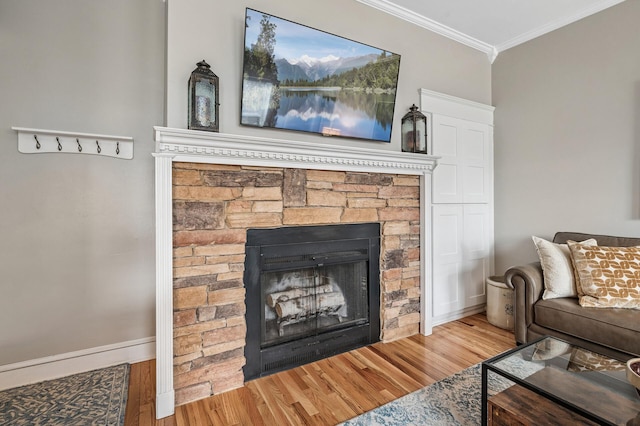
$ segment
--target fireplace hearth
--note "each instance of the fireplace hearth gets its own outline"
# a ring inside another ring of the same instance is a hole
[[[378,341],[380,333],[380,223],[375,223],[338,225],[286,227],[271,229],[247,229],[245,270],[247,335],[245,350],[246,364],[244,368],[245,381],[327,357]]]

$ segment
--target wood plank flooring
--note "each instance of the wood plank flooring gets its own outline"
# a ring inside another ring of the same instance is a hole
[[[435,382],[515,346],[513,333],[490,325],[483,313],[435,327],[432,336],[417,335],[388,343],[380,343],[248,382],[241,388],[178,407],[174,416],[159,420],[155,420],[155,360],[132,364],[125,426],[266,425],[335,425]]]

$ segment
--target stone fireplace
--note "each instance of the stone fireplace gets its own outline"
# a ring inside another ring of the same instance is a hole
[[[379,249],[376,305],[381,341],[389,341],[419,332],[430,333],[430,312],[426,299],[430,296],[428,275],[430,222],[427,209],[430,174],[435,164],[435,158],[422,155],[289,142],[269,139],[160,128],[156,128],[157,262],[157,396],[158,418],[172,414],[175,406],[238,387],[244,383],[245,352],[252,333],[247,327],[245,248],[250,230],[301,227],[372,224],[379,230]],[[348,316],[344,310],[339,315],[340,301],[332,301],[321,309],[328,324],[337,324]],[[292,331],[301,318],[289,312],[279,324],[278,332]],[[345,272],[323,270],[315,275],[339,275]],[[339,298],[337,284],[325,291]],[[311,315],[304,307],[304,321]],[[292,309],[283,305],[280,310]]]

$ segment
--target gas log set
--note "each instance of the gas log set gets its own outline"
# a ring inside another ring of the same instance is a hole
[[[284,327],[298,323],[315,319],[319,317],[328,316],[334,317],[340,324],[346,315],[346,301],[343,294],[338,287],[329,282],[329,276],[311,275],[299,278],[298,285],[283,291],[276,291],[266,295],[266,305],[275,311],[277,317],[278,333],[280,337],[284,336]]]

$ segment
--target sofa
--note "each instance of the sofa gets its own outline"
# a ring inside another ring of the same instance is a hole
[[[561,297],[542,299],[545,288],[544,276],[541,261],[509,268],[505,274],[505,284],[514,290],[514,329],[516,344],[524,344],[545,335],[551,335],[588,349],[621,359],[628,359],[630,354],[640,357],[640,309],[581,307],[578,297]],[[584,241],[592,238],[596,240],[598,246],[621,247],[640,246],[640,238],[632,238],[569,232],[557,232],[552,243],[565,244],[569,241]]]

